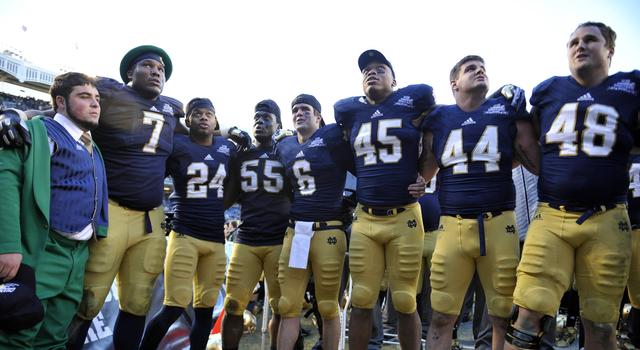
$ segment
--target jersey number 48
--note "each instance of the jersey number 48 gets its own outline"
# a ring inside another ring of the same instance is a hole
[[[616,140],[616,131],[619,115],[614,107],[598,104],[591,105],[585,110],[584,127],[579,138],[576,129],[576,123],[578,108],[578,102],[574,103],[568,103],[563,106],[554,120],[546,134],[546,144],[559,143],[559,156],[576,156],[578,152],[578,140],[581,140],[580,149],[589,156],[600,157],[607,157],[611,152]]]

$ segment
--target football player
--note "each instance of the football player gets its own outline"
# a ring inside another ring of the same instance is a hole
[[[441,208],[440,227],[431,264],[431,298],[433,313],[427,340],[428,348],[441,349],[450,348],[452,330],[473,276],[477,272],[483,287],[493,327],[493,349],[501,349],[512,302],[512,294],[516,279],[516,269],[519,257],[519,238],[515,224],[515,191],[512,178],[512,167],[516,152],[522,153],[523,163],[536,171],[538,149],[523,93],[518,89],[518,97],[510,100],[499,94],[493,98],[487,98],[489,84],[484,61],[480,56],[469,55],[456,62],[450,73],[449,80],[456,104],[437,107],[425,120],[424,148],[425,152],[423,176],[432,176],[438,168],[439,201]]]
[[[188,103],[186,113],[186,124],[190,131],[188,135],[175,135],[173,149],[167,163],[167,173],[172,177],[175,189],[170,198],[174,210],[173,229],[169,236],[167,254],[164,270],[164,305],[160,312],[150,321],[145,330],[140,349],[156,349],[169,328],[184,311],[192,300],[195,314],[190,334],[190,349],[205,349],[212,324],[212,314],[220,288],[224,280],[226,265],[226,257],[224,249],[224,186],[230,160],[235,156],[235,145],[223,138],[213,136],[214,130],[219,128],[213,104],[206,98],[194,98]]]
[[[291,190],[285,175],[284,165],[275,157],[273,135],[282,127],[280,109],[273,100],[262,100],[255,107],[253,133],[256,145],[245,152],[239,153],[237,159],[232,161],[228,185],[225,189],[225,201],[227,205],[237,202],[241,204],[241,222],[234,243],[226,280],[225,314],[222,323],[222,349],[237,349],[243,332],[243,312],[248,303],[254,288],[263,273],[267,284],[270,305],[273,310],[273,317],[270,321],[269,328],[272,349],[276,349],[280,313],[278,309],[278,301],[280,297],[280,287],[277,279],[278,271],[278,262],[281,251],[284,234],[288,224]]]
[[[334,107],[335,120],[349,136],[349,143],[355,156],[358,204],[352,228],[349,258],[349,265],[353,281],[352,306],[349,329],[349,349],[366,349],[371,334],[372,309],[376,302],[384,271],[388,271],[393,303],[398,313],[400,342],[403,349],[418,349],[420,345],[420,321],[416,311],[416,291],[422,254],[424,232],[420,208],[414,197],[407,191],[407,187],[415,181],[418,174],[418,159],[421,130],[417,127],[419,116],[435,105],[431,87],[427,85],[412,85],[396,90],[395,74],[391,64],[380,51],[368,50],[359,55],[358,65],[362,74],[362,84],[365,96],[347,98],[337,102]]]
[[[86,269],[83,298],[76,320],[70,328],[70,344],[77,349],[82,348],[91,320],[100,312],[115,277],[117,277],[120,308],[114,331],[113,340],[116,348],[137,348],[144,329],[145,317],[150,305],[150,300],[155,280],[162,270],[166,246],[165,234],[161,226],[164,216],[162,203],[166,161],[173,147],[173,134],[179,119],[183,116],[182,104],[177,100],[161,95],[165,82],[172,74],[172,62],[165,51],[155,46],[145,45],[130,50],[123,58],[120,65],[120,73],[123,83],[107,78],[98,78],[98,87],[101,97],[102,116],[99,126],[93,133],[94,140],[100,147],[104,155],[109,191],[109,230],[107,238],[90,241],[90,256]]]
[[[280,283],[281,295],[278,308],[282,318],[278,335],[278,349],[291,350],[299,335],[299,319],[305,292],[310,276],[313,272],[318,309],[322,317],[323,337],[323,349],[337,349],[339,343],[340,327],[338,297],[346,249],[346,239],[342,219],[342,197],[347,171],[351,166],[351,152],[339,127],[335,124],[325,126],[321,114],[321,105],[313,95],[301,94],[294,99],[291,105],[293,123],[298,135],[284,138],[276,146],[276,152],[285,167],[287,176],[293,188],[289,227],[286,231],[279,263],[278,279]]]
[[[615,49],[615,32],[606,24],[595,22],[587,22],[579,25],[570,36],[566,49],[571,76],[553,77],[541,83],[534,89],[531,99],[536,126],[540,131],[539,142],[542,148],[541,169],[538,186],[540,204],[528,232],[519,266],[514,297],[515,308],[514,321],[507,330],[505,348],[537,348],[548,319],[555,316],[562,296],[574,275],[580,298],[582,320],[585,328],[585,349],[616,349],[616,323],[618,319],[620,302],[627,279],[631,253],[631,228],[625,204],[629,183],[628,169],[629,153],[637,138],[640,99],[638,95],[640,71],[609,75],[609,68]]]

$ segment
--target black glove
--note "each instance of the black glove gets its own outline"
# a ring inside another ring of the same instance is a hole
[[[272,137],[274,142],[278,142],[284,138],[290,136],[294,136],[296,135],[296,131],[288,129],[278,129],[273,135]]]
[[[343,192],[342,205],[342,221],[345,228],[349,227],[352,224],[354,211],[357,205],[357,198],[355,190],[347,189],[345,188]]]
[[[237,149],[239,152],[244,151],[250,148],[252,141],[251,136],[246,132],[236,127],[231,127],[228,131],[228,139],[232,141],[237,145]]]
[[[165,235],[168,236],[171,232],[173,229],[174,212],[166,212],[165,215],[164,220],[161,224],[161,228],[165,231]]]
[[[518,112],[519,112],[526,108],[526,97],[523,89],[517,86],[510,84],[503,86],[493,93],[489,98],[496,98],[502,96],[506,99],[510,101],[510,105]]]
[[[20,148],[25,144],[31,144],[31,140],[30,135],[25,125],[21,123],[21,119],[17,111],[10,109],[6,110],[0,110],[0,147]]]

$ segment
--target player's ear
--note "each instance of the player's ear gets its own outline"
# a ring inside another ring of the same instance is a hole
[[[391,83],[392,88],[397,86],[397,83],[395,79],[393,79],[392,84]]]
[[[133,69],[129,69],[127,72],[127,76],[129,81],[132,81],[133,75]]]
[[[56,106],[57,106],[56,112],[61,108],[62,108],[66,111],[67,106],[66,105],[66,99],[61,95],[59,95],[55,97]]]
[[[457,82],[455,80],[451,80],[453,81],[450,81],[450,84],[452,91],[458,91]]]
[[[185,118],[185,125],[188,127],[190,127],[191,121],[191,115],[187,115]],[[217,123],[217,118],[216,121]]]
[[[214,130],[220,130],[220,127],[219,122],[216,115],[215,114],[214,112],[214,117],[213,117],[215,121],[216,125],[215,124]]]

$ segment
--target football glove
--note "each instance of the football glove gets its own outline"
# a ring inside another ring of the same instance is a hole
[[[517,86],[510,84],[508,84],[503,86],[493,93],[489,98],[496,98],[502,96],[506,99],[510,101],[510,105],[517,111],[521,111],[526,108],[526,97],[523,89]]]
[[[246,132],[236,127],[231,127],[228,131],[228,139],[234,142],[237,146],[237,150],[240,152],[244,151],[250,148],[252,144],[252,140],[250,135]]]
[[[165,212],[165,215],[164,220],[161,224],[161,228],[165,231],[165,235],[169,237],[169,235],[173,229],[174,212]]]
[[[18,111],[11,109],[0,110],[0,147],[6,147],[17,148],[21,147],[25,144],[30,144],[31,140],[29,132],[26,125],[22,120]]]
[[[294,136],[296,135],[296,131],[288,129],[278,129],[273,135],[272,137],[274,142],[278,142],[286,137],[290,136]]]

